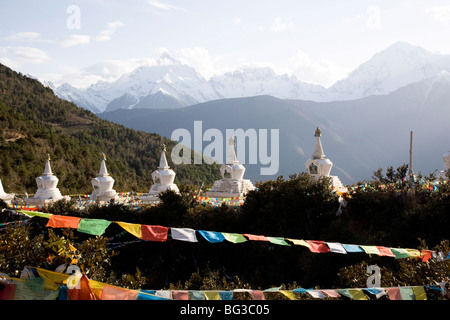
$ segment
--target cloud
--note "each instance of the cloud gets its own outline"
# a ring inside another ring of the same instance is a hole
[[[428,8],[424,11],[429,14],[437,21],[441,23],[446,25],[450,23],[450,5],[445,5],[447,6],[433,7]]]
[[[146,2],[157,9],[170,10],[184,10],[183,8],[175,6],[160,2],[161,1],[154,0],[150,0]]]
[[[283,32],[289,30],[291,30],[295,28],[295,25],[292,23],[286,23],[282,22],[280,17],[278,17],[274,19],[274,20],[270,26],[271,27],[260,26],[258,29],[263,32],[267,30],[273,33]]]
[[[328,60],[314,60],[310,58],[309,54],[299,49],[298,49],[295,55],[290,60],[289,66],[295,76],[300,80],[306,82],[315,83],[323,86],[328,87],[347,76],[350,71]]]
[[[107,24],[107,28],[105,30],[101,31],[99,35],[94,38],[97,41],[107,41],[111,39],[111,35],[114,34],[117,29],[124,26],[124,24],[120,21],[116,20],[118,21],[111,22]]]
[[[90,42],[91,37],[88,35],[78,35],[74,34],[76,35],[71,35],[61,39],[57,42],[63,47],[69,47],[82,44],[89,44]]]
[[[204,77],[208,79],[213,76],[216,72],[215,63],[221,59],[221,57],[215,57],[210,55],[206,48],[200,47],[193,47],[189,48],[183,48],[178,51],[181,55],[180,61],[183,63],[193,67]]]
[[[4,64],[12,68],[16,68],[22,65],[27,64],[40,64],[45,62],[49,60],[50,58],[46,52],[40,49],[31,47],[15,46],[8,46],[4,47],[0,47],[0,61]]]
[[[40,33],[34,32],[19,32],[11,35],[2,39],[13,42],[35,42],[42,41]]]
[[[283,23],[281,22],[281,18],[277,17],[273,22],[269,30],[272,32],[280,32],[295,28],[293,23]]]

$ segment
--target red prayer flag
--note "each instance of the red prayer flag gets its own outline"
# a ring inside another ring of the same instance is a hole
[[[326,253],[330,251],[329,247],[328,247],[324,241],[320,241],[309,240],[305,241],[308,243],[310,251],[314,253]]]
[[[427,250],[423,250],[421,251],[422,255],[423,262],[427,262],[431,257],[432,259],[432,251]]]
[[[245,236],[250,240],[257,241],[268,241],[270,240],[265,237],[266,236],[261,235],[245,234],[242,235]]]
[[[376,247],[379,251],[380,252],[380,256],[384,256],[395,257],[395,256],[391,250],[390,248],[381,246],[376,246]]]
[[[168,240],[167,239],[169,227],[157,226],[146,225],[142,225],[141,228],[142,234],[142,238],[143,240],[152,241],[164,242]]]
[[[70,228],[77,229],[81,218],[79,217],[64,216],[58,215],[51,215],[47,224],[46,227],[61,228]]]
[[[189,292],[187,291],[172,291],[172,296],[174,300],[189,300]]]
[[[80,279],[80,280],[78,288],[68,289],[68,293],[70,301],[71,300],[97,300],[96,296],[95,295],[90,286],[89,281],[89,280],[84,273]]]
[[[389,299],[392,300],[403,300],[400,292],[400,288],[396,287],[391,287],[393,288],[387,288],[386,290],[388,294]]]

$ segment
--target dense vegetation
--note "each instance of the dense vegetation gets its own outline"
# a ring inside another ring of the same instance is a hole
[[[53,270],[67,258],[50,252],[45,246],[47,239],[59,235],[76,247],[78,263],[94,280],[125,284],[131,288],[157,289],[161,288],[202,290],[243,288],[262,289],[282,285],[286,288],[303,287],[340,288],[365,287],[367,265],[376,264],[382,268],[382,286],[413,285],[432,285],[442,281],[449,281],[450,259],[423,262],[419,259],[401,259],[363,254],[314,254],[302,246],[282,246],[266,242],[252,241],[236,244],[225,241],[218,244],[209,243],[200,236],[198,244],[170,239],[166,243],[139,241],[116,224],[110,224],[104,237],[94,237],[73,231],[72,238],[67,231],[45,228],[47,219],[34,217],[28,226],[11,228],[8,235],[0,234],[0,239],[15,237],[28,240],[11,246],[10,251],[21,251],[21,255],[7,256],[4,245],[0,250],[0,270],[15,275],[27,264],[44,267]],[[352,244],[425,249],[433,249],[448,255],[449,249],[448,234],[450,211],[450,184],[442,184],[432,191],[417,185],[384,188],[374,180],[372,189],[356,190],[347,198],[347,205],[340,214],[338,196],[329,189],[329,179],[316,180],[304,172],[292,176],[258,184],[259,189],[248,194],[245,204],[239,208],[226,206],[214,207],[195,202],[191,193],[176,194],[172,192],[162,193],[160,205],[136,211],[130,207],[115,203],[102,207],[95,206],[86,211],[79,212],[71,203],[59,202],[43,210],[52,213],[134,223],[234,233],[242,233],[309,240],[320,240]],[[35,252],[30,256],[24,256],[26,251]],[[44,259],[50,255],[53,259]]]
[[[46,154],[50,154],[52,161],[52,169],[60,181],[58,186],[63,194],[88,193],[92,191],[90,180],[97,175],[100,164],[100,154],[105,153],[108,160],[107,164],[109,172],[116,180],[115,189],[119,191],[127,191],[148,192],[152,183],[151,174],[159,164],[161,145],[166,143],[169,154],[176,143],[158,135],[146,133],[130,129],[99,118],[92,113],[55,96],[51,89],[43,86],[38,81],[17,73],[0,64],[0,176],[6,192],[25,193],[33,194],[37,188],[35,180],[43,172]],[[218,165],[174,165],[168,156],[169,164],[177,174],[175,183],[199,185],[203,182],[208,184],[220,177]]]

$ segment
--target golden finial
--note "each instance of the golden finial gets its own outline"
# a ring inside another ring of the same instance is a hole
[[[316,132],[315,130],[315,135],[316,137],[320,137],[321,135],[321,131],[317,126]]]

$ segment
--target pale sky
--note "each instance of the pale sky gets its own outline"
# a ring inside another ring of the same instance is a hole
[[[405,41],[433,52],[450,54],[450,1],[440,0],[392,0],[388,1],[340,0],[144,0],[0,0],[0,62],[17,71],[59,84],[66,82],[78,87],[86,86],[100,80],[111,81],[141,65],[154,64],[162,52],[166,51],[175,58],[193,67],[208,80],[213,75],[248,66],[269,66],[279,74],[295,75],[299,80],[330,86],[376,53],[399,41]]]

